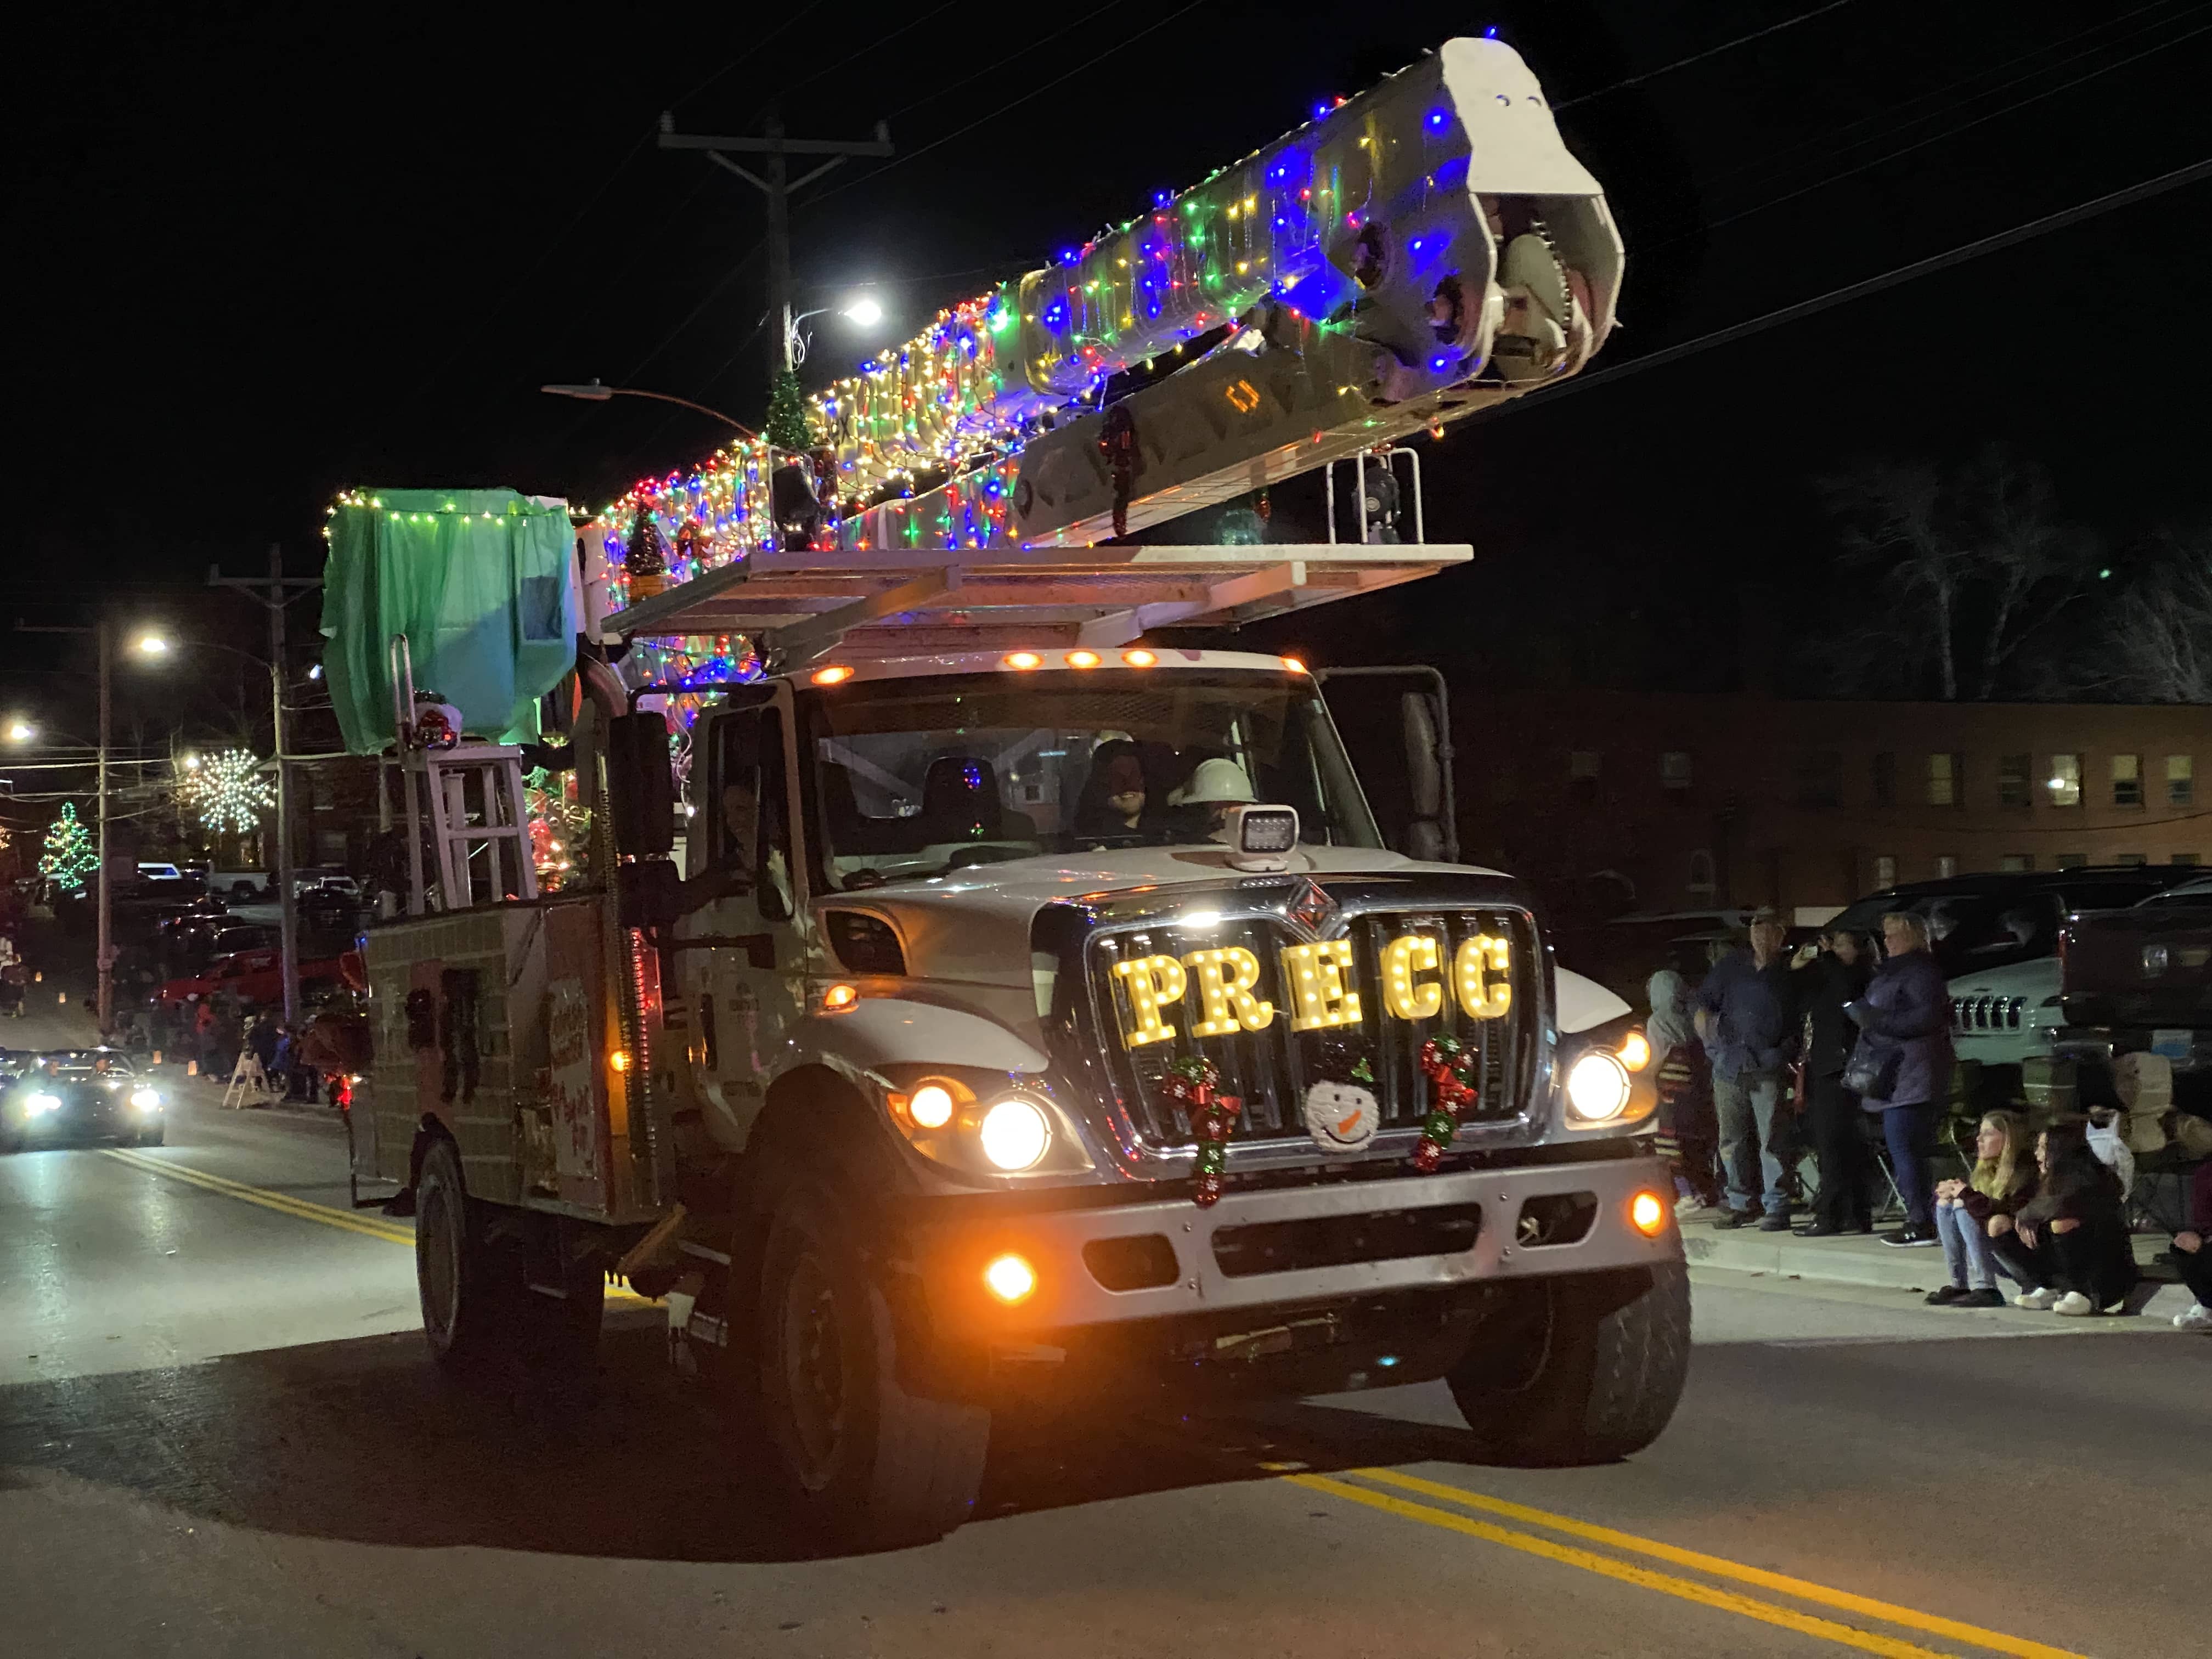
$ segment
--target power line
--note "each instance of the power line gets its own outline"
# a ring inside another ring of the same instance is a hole
[[[1852,0],[1831,0],[1828,3],[1673,62],[1553,105],[1554,112],[1568,109],[1684,68],[1840,9]]]

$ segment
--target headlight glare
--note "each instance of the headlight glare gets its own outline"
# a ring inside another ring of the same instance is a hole
[[[51,1093],[37,1092],[30,1095],[27,1101],[27,1110],[33,1115],[58,1111],[63,1103],[58,1097]]]
[[[1011,1174],[1032,1169],[1043,1159],[1051,1142],[1050,1121],[1042,1106],[1022,1095],[1009,1095],[993,1103],[986,1111],[978,1127],[979,1140],[987,1159],[995,1169]]]
[[[1574,1060],[1568,1070],[1565,1085],[1567,1109],[1572,1117],[1589,1124],[1619,1116],[1628,1106],[1631,1089],[1628,1073],[1620,1059],[1610,1051],[1592,1048]]]
[[[140,1087],[133,1091],[130,1097],[131,1104],[139,1110],[149,1111],[159,1109],[161,1103],[161,1097],[157,1091],[149,1087]]]

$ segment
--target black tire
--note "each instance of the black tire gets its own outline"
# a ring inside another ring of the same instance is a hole
[[[773,1467],[799,1512],[827,1542],[848,1549],[890,1548],[935,1540],[962,1524],[972,1510],[984,1474],[991,1413],[974,1404],[921,1397],[901,1386],[897,1329],[884,1291],[853,1237],[856,1223],[849,1211],[814,1186],[795,1183],[776,1194],[761,1265],[755,1322],[760,1423]]]
[[[1447,1379],[1486,1462],[1527,1468],[1613,1462],[1642,1449],[1655,1440],[1671,1418],[1686,1380],[1691,1327],[1689,1283],[1682,1263],[1569,1277],[1519,1285],[1517,1300],[1480,1328],[1473,1345]]]
[[[157,1123],[142,1131],[136,1138],[136,1144],[142,1146],[157,1146],[164,1145],[166,1124]]]
[[[514,1332],[524,1289],[520,1251],[494,1248],[487,1240],[484,1206],[467,1196],[456,1148],[442,1136],[434,1139],[425,1153],[416,1186],[416,1251],[419,1297],[425,1334],[434,1359],[453,1369],[485,1359],[499,1351]]]

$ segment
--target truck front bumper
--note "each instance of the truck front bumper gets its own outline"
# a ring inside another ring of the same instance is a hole
[[[1184,1197],[1104,1207],[1038,1211],[918,1226],[908,1236],[934,1318],[943,1326],[989,1333],[1054,1330],[1676,1262],[1683,1258],[1667,1165],[1657,1158],[1638,1157],[1231,1193],[1208,1210]],[[989,1270],[1008,1255],[1025,1264],[1034,1288],[1008,1301],[990,1283],[1018,1285],[1023,1275]],[[1633,1200],[1647,1192],[1658,1200],[1656,1230],[1648,1235],[1631,1219]]]

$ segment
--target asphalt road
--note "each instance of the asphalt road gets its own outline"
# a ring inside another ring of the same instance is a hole
[[[1474,1466],[1442,1387],[1387,1390],[1203,1419],[1013,1425],[999,1441],[979,1517],[942,1544],[891,1554],[810,1559],[749,1481],[717,1419],[663,1370],[652,1308],[615,1311],[597,1387],[552,1395],[456,1388],[434,1373],[417,1337],[407,1225],[347,1209],[340,1130],[310,1115],[225,1113],[187,1091],[161,1150],[29,1152],[0,1162],[0,1648],[27,1655],[567,1656],[703,1652],[775,1656],[1439,1656],[1695,1654],[2208,1654],[2202,1545],[2212,1519],[2212,1342],[2132,1321],[1926,1311],[1911,1296],[1703,1275],[1696,1288],[1698,1344],[1684,1408],[1653,1449],[1615,1467],[1540,1473]]]

